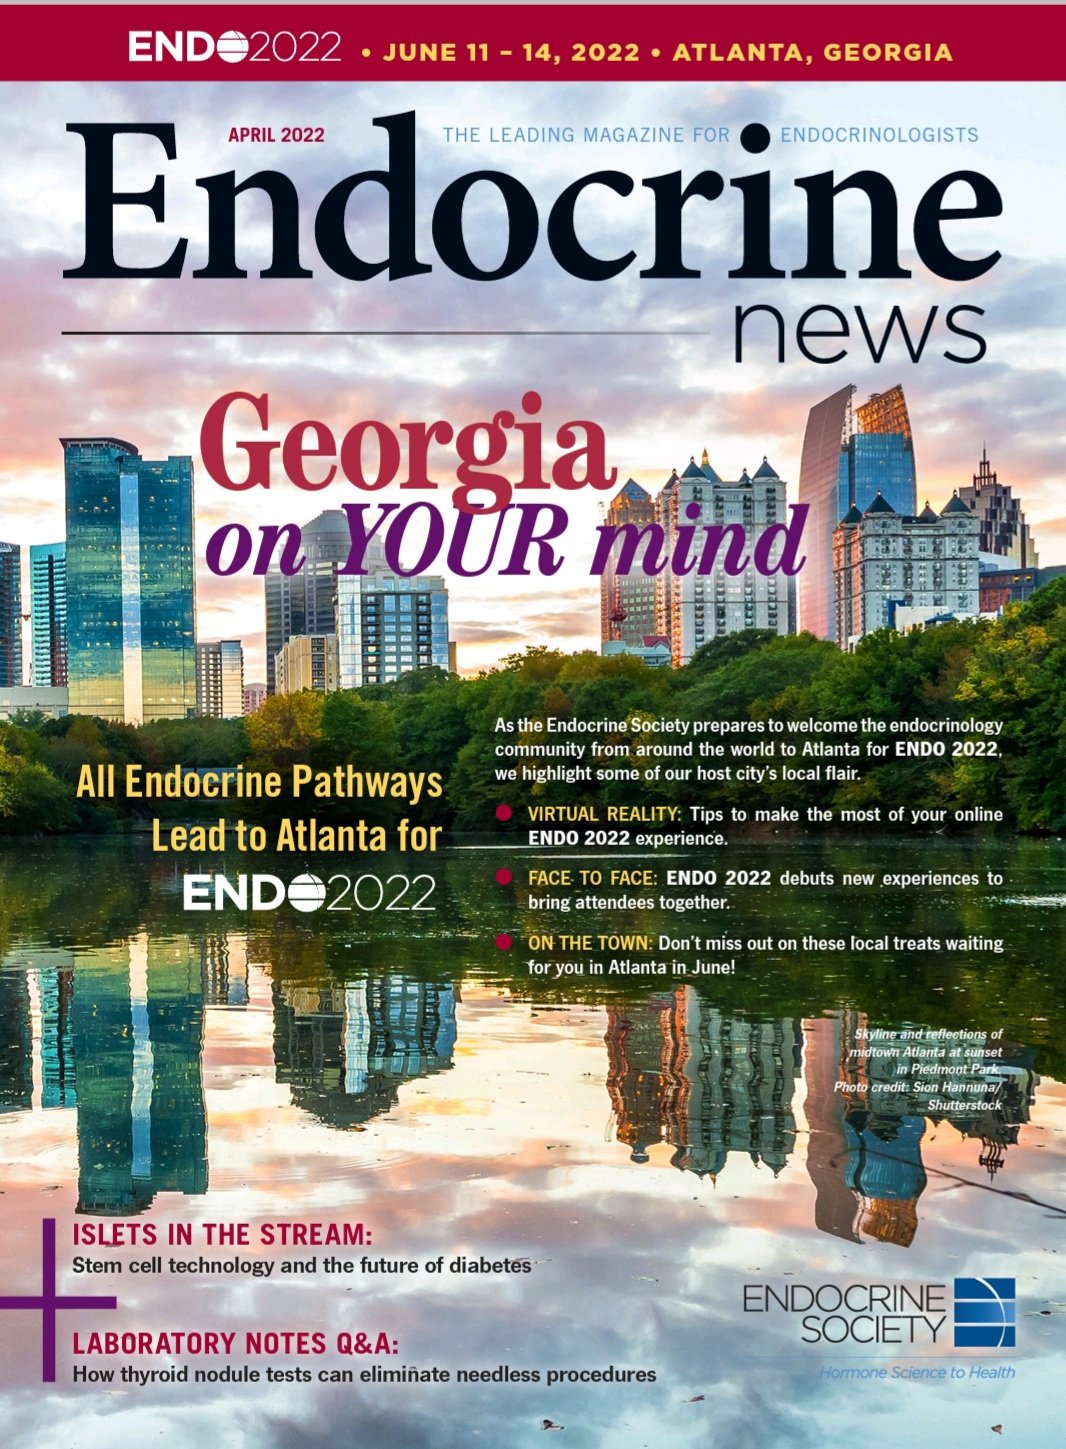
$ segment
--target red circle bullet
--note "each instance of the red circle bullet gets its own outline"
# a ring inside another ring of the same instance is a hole
[[[495,942],[497,949],[502,951],[510,949],[512,944],[512,937],[506,933],[502,933],[496,936]]]
[[[512,873],[508,868],[501,868],[495,873],[495,879],[498,885],[505,886],[511,883],[513,878]]]
[[[511,805],[504,803],[496,805],[495,813],[497,820],[503,822],[508,820],[512,817],[513,811]]]

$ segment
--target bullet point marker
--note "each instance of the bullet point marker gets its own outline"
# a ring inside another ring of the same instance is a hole
[[[501,933],[496,936],[495,942],[497,949],[502,951],[511,949],[512,943],[512,937],[506,933]]]
[[[498,885],[505,886],[511,883],[513,879],[512,872],[506,868],[501,868],[495,873],[495,879]]]
[[[496,806],[495,813],[497,820],[503,822],[508,820],[512,817],[513,811],[511,806],[506,803],[501,803]]]

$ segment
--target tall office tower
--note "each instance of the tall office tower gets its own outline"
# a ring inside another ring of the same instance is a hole
[[[444,579],[437,576],[399,576],[381,568],[365,575],[342,574],[337,577],[337,629],[339,688],[346,689],[389,682],[413,670],[434,666],[446,670],[450,668],[448,629],[448,595]]]
[[[999,483],[997,473],[992,470],[987,455],[987,449],[983,448],[978,472],[973,475],[972,484],[959,489],[957,494],[978,519],[980,524],[979,547],[982,554],[989,555],[988,565],[1006,568],[1039,568],[1039,560],[1034,541],[1018,500],[1013,496],[1011,486]]]
[[[707,463],[697,466],[693,460],[683,472],[670,503],[676,522],[695,528],[697,540],[706,525],[729,529],[717,554],[713,570],[705,575],[696,571],[672,576],[671,643],[674,667],[685,665],[702,645],[714,639],[749,628],[769,629],[784,636],[789,630],[789,599],[788,576],[779,571],[766,576],[750,565],[738,574],[729,574],[723,565],[733,552],[733,540],[743,534],[743,552],[750,559],[755,540],[769,525],[786,523],[786,485],[765,458],[752,477],[745,470],[735,482],[721,479]],[[770,557],[776,563],[777,550]]]
[[[335,599],[337,567],[347,559],[352,545],[346,516],[341,509],[325,510],[301,529],[305,564],[298,574],[285,576],[275,564],[265,575],[267,692],[275,693],[275,657],[292,636],[330,634],[336,631]]]
[[[672,638],[673,594],[671,583],[672,573],[668,567],[655,577],[655,634],[668,639]],[[655,500],[655,520],[663,530],[668,557],[672,551],[673,499],[680,481],[676,469],[672,471]]]
[[[875,629],[895,626],[897,609],[927,611],[929,615],[976,615],[979,611],[978,521],[956,494],[938,515],[927,505],[917,517],[899,514],[878,494],[863,513],[853,505],[834,533],[834,579],[837,640],[843,648]]]
[[[197,714],[202,717],[235,718],[244,714],[243,649],[240,639],[197,643]]]
[[[189,456],[171,456],[161,461],[144,460],[132,443],[109,437],[61,438],[65,462],[68,671],[69,712],[135,723],[194,716],[196,705],[195,592],[193,537],[193,463]]]
[[[66,686],[68,680],[67,657],[67,606],[66,543],[31,545],[30,552],[31,630],[32,644],[31,685],[38,687]]]
[[[21,633],[22,616],[21,601],[21,551],[19,545],[0,542],[0,687],[18,687],[22,685],[22,656]]]
[[[625,575],[615,572],[616,556],[613,550],[600,579],[601,603],[601,643],[618,642],[640,647],[646,637],[656,633],[655,577],[636,567]],[[613,529],[625,524],[643,528],[656,522],[656,507],[650,495],[630,478],[611,501],[606,513],[605,524]]]
[[[851,383],[810,409],[801,456],[799,502],[809,507],[804,533],[806,560],[799,577],[799,627],[827,640],[835,637],[833,578],[833,534],[838,524],[853,505],[862,513],[879,493],[898,514],[913,515],[916,511],[916,476],[912,432],[902,387],[898,385],[854,408],[851,401],[856,388]]]
[[[275,656],[275,693],[280,695],[308,690],[327,693],[338,689],[338,643],[336,635],[330,634],[292,636]]]

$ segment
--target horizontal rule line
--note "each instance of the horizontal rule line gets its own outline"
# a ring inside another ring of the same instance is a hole
[[[549,329],[380,329],[347,330],[325,329],[63,329],[60,335],[75,337],[160,336],[208,336],[247,337],[278,336],[385,337],[400,336],[423,337],[497,337],[520,336],[581,337],[637,337],[691,335],[696,336],[711,335],[703,333],[680,334],[674,329],[614,330],[601,331]]]

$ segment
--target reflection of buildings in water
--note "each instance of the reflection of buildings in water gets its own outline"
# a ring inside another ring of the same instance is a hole
[[[42,1108],[65,1108],[76,1104],[74,1056],[71,1033],[74,980],[72,969],[73,952],[63,952],[64,960],[62,967],[48,967],[38,962],[36,972],[40,1001],[41,1034],[40,1047],[42,1090]]]
[[[843,1169],[847,1151],[843,1127],[844,1102],[835,1089],[840,1077],[841,1053],[841,1023],[838,1016],[804,1020],[803,1027],[805,1038],[803,1055],[806,1090],[805,1114],[808,1126],[807,1170],[815,1189],[815,1223],[818,1231],[859,1242],[856,1226],[857,1209],[855,1196],[845,1181]]]
[[[208,935],[200,942],[200,956],[204,1003],[208,1006],[246,1007],[249,1001],[247,942],[245,936],[235,933]]]
[[[110,1214],[142,1210],[160,1190],[200,1195],[207,1189],[206,1117],[202,1083],[203,1005],[199,962],[186,938],[154,940],[143,935],[107,948],[79,953],[73,976],[70,1028],[77,1092],[79,1163],[79,1213]],[[42,991],[42,1039],[46,1033],[45,997]]]
[[[275,1064],[277,1081],[290,1084],[293,1102],[333,1126],[347,1129],[393,1109],[404,1082],[451,1068],[456,1037],[454,985],[417,981],[394,974],[355,981],[342,986],[275,983],[273,987]]]
[[[674,1146],[673,1166],[716,1178],[731,1151],[745,1151],[756,1164],[764,1161],[776,1175],[785,1165],[796,1140],[791,1104],[800,1058],[799,1024],[791,1019],[758,1021],[727,1016],[705,1004],[691,987],[680,987],[636,1005],[607,1007],[608,1090],[616,1122],[616,1140],[629,1144],[633,1161],[647,1161],[649,1144],[664,1142]]]
[[[0,972],[0,1020],[4,1024],[0,1041],[0,1114],[29,1108],[32,1104],[33,1081],[32,1074],[32,1036],[29,989],[26,974],[7,963],[7,969]]]
[[[20,947],[7,954],[0,966],[0,1112],[32,1108],[35,1054],[40,1064],[41,1106],[47,1108],[74,1106],[76,1100],[71,1028],[74,953],[66,948]],[[35,1043],[32,987],[37,984],[39,1036]]]
[[[1008,1144],[1017,1142],[1020,1125],[1027,1121],[1037,1082],[1029,1050],[962,1035],[933,1035],[927,1028],[873,1029],[863,1014],[851,1012],[805,1021],[804,1073],[807,1087],[806,1112],[810,1134],[806,1167],[816,1190],[815,1219],[819,1230],[858,1242],[861,1234],[908,1247],[917,1229],[917,1202],[927,1183],[920,1148],[926,1120],[950,1122],[962,1135],[982,1140],[980,1161],[993,1176],[1003,1162]]]

